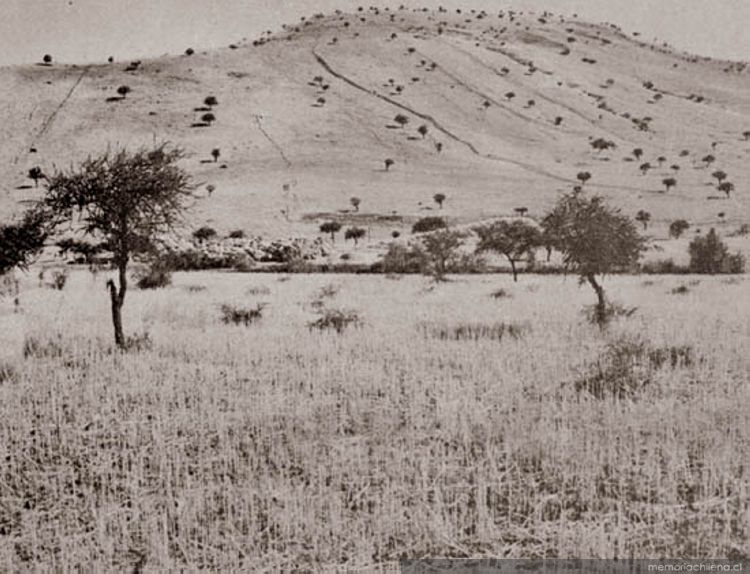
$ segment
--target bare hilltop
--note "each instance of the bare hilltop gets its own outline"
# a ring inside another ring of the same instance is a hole
[[[714,227],[731,236],[750,220],[750,71],[746,64],[699,57],[647,42],[613,24],[593,24],[548,13],[385,9],[370,8],[350,14],[315,15],[254,40],[243,40],[213,53],[189,49],[181,56],[83,66],[48,63],[0,69],[2,143],[0,147],[0,210],[16,214],[37,192],[31,169],[43,173],[74,164],[110,146],[140,146],[167,140],[186,149],[185,165],[204,196],[190,216],[191,226],[211,225],[223,234],[238,229],[272,238],[318,236],[320,223],[333,218],[368,228],[368,247],[382,246],[395,231],[406,232],[417,218],[439,213],[458,225],[517,214],[540,217],[560,193],[578,185],[603,195],[628,213],[649,212],[648,234],[666,240],[669,223],[682,217],[695,229]]]

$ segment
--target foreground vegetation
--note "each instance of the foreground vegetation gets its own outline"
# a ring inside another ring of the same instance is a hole
[[[128,353],[114,349],[103,278],[76,271],[61,289],[49,289],[26,275],[18,298],[0,298],[0,531],[0,569],[194,569],[266,571],[384,568],[403,557],[749,557],[747,461],[750,457],[748,326],[745,277],[610,277],[606,287],[626,306],[639,309],[600,332],[580,314],[592,295],[573,278],[463,276],[438,285],[423,277],[231,275],[218,273],[177,274],[168,289],[132,293],[123,317],[136,335]]]

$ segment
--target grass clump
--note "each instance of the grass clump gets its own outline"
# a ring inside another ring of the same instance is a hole
[[[249,326],[258,321],[262,318],[263,312],[266,304],[258,303],[255,308],[245,307],[241,307],[229,304],[223,304],[220,309],[221,311],[221,319],[224,324],[240,325]]]
[[[501,342],[506,337],[517,341],[526,333],[526,328],[518,324],[499,322],[494,324],[476,323],[463,323],[452,325],[446,325],[431,323],[422,323],[419,327],[425,337],[446,341],[475,341],[488,340]]]
[[[693,349],[690,345],[653,347],[639,337],[621,337],[609,343],[606,348],[590,366],[587,374],[575,382],[575,390],[579,393],[587,393],[600,400],[611,398],[637,400],[647,388],[653,384],[656,372],[663,369],[674,369],[692,366],[696,361]]]
[[[352,327],[358,328],[362,326],[363,322],[357,311],[352,310],[334,309],[321,309],[319,318],[307,324],[310,330],[327,331],[333,330],[339,335],[343,333],[347,328]]]

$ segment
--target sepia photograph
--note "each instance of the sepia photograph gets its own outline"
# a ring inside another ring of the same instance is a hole
[[[0,0],[0,572],[498,574],[502,572],[750,572],[750,5],[746,0],[332,0]]]

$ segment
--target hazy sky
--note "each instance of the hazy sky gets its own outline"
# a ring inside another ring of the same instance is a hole
[[[596,22],[607,21],[621,25],[627,31],[639,31],[647,41],[657,36],[679,48],[699,54],[750,61],[750,0],[395,0],[391,2],[379,0],[0,0],[0,64],[36,62],[46,53],[52,54],[56,61],[73,62],[103,61],[111,55],[118,59],[183,52],[188,46],[197,49],[225,46],[244,37],[251,39],[266,29],[277,30],[282,23],[291,23],[306,15],[319,11],[329,12],[337,8],[352,12],[358,5],[376,5],[439,6],[484,9],[490,11],[511,8],[522,10],[548,10],[564,14],[578,13],[580,17]]]

